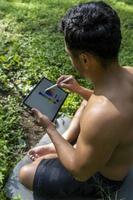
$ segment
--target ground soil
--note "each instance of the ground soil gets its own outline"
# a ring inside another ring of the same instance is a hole
[[[20,122],[25,134],[26,138],[27,148],[29,149],[35,146],[39,141],[45,133],[45,132],[41,127],[36,124],[34,118],[26,111],[24,111],[22,115],[21,122]]]

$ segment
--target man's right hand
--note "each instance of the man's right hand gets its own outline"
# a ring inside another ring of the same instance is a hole
[[[56,153],[56,151],[54,145],[53,146],[51,142],[50,144],[48,144],[40,146],[35,147],[30,150],[29,150],[28,154],[31,160],[35,161],[36,159],[40,157],[45,155],[50,154]]]
[[[62,87],[67,89],[72,92],[78,93],[81,87],[74,77],[71,75],[62,75],[59,79],[58,77],[57,83],[59,87]],[[73,77],[71,79],[63,83],[64,80],[68,78],[69,77]]]

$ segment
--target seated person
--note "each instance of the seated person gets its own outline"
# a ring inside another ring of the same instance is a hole
[[[76,6],[68,11],[61,24],[61,29],[64,34],[65,44],[65,48],[71,59],[73,65],[79,72],[81,76],[92,81],[94,85],[94,92],[81,86],[78,83],[74,78],[65,83],[61,82],[69,76],[63,76],[59,78],[57,82],[60,87],[66,88],[80,95],[85,99],[81,104],[79,108],[75,114],[67,131],[61,136],[52,122],[38,110],[33,108],[32,111],[38,122],[47,132],[52,141],[51,144],[33,148],[29,151],[29,155],[33,162],[21,168],[20,173],[20,179],[21,183],[31,190],[33,190],[35,200],[45,199],[45,197],[53,197],[80,196],[89,196],[92,194],[110,195],[109,194],[119,190],[133,163],[133,74],[133,68],[129,67],[121,67],[119,63],[118,57],[121,41],[120,19],[117,14],[110,6],[103,2],[90,2]]]

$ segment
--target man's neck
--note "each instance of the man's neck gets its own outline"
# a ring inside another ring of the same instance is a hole
[[[100,67],[93,77],[91,77],[91,79],[94,84],[94,88],[95,94],[99,94],[103,91],[107,90],[114,86],[115,84],[119,82],[121,77],[120,75],[122,71],[122,69],[119,64],[118,62],[114,63],[113,63],[105,69]]]

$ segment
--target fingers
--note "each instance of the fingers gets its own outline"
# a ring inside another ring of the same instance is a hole
[[[31,159],[33,155],[34,158],[35,152],[32,150],[31,150],[27,152],[27,154]]]
[[[31,150],[26,154],[30,157],[30,158],[33,162],[34,161],[38,158],[39,158],[39,156],[35,151]]]
[[[32,108],[31,111],[33,114],[34,115],[38,117],[41,117],[42,113],[37,109],[36,108]]]
[[[57,158],[58,157],[56,153],[51,153],[47,154],[43,156],[42,157],[45,159]],[[32,161],[34,161],[40,157],[41,157],[41,156],[40,156],[34,152],[34,154],[30,154],[30,151],[28,155]]]
[[[63,83],[61,83],[58,85],[64,88],[69,89],[70,88],[69,84]]]
[[[64,75],[60,77],[57,81],[58,86],[61,87],[65,88],[69,90],[71,90],[71,86],[73,83],[74,78],[73,77],[72,75]],[[65,82],[65,80],[69,78],[70,76],[70,80],[69,80]]]
[[[38,109],[34,108],[32,108],[31,111],[34,115],[36,118],[37,116],[37,119],[43,120],[41,119],[45,120],[48,120],[49,122],[49,118],[45,115],[41,113]]]
[[[61,82],[70,76],[72,75],[63,75],[57,79],[57,84],[61,84],[59,83]]]
[[[49,119],[49,118],[43,114],[37,109],[36,108],[32,108],[31,111],[32,112],[34,117],[35,117],[35,123],[38,125],[43,126],[43,128],[47,128],[48,124],[49,122],[50,124]]]

